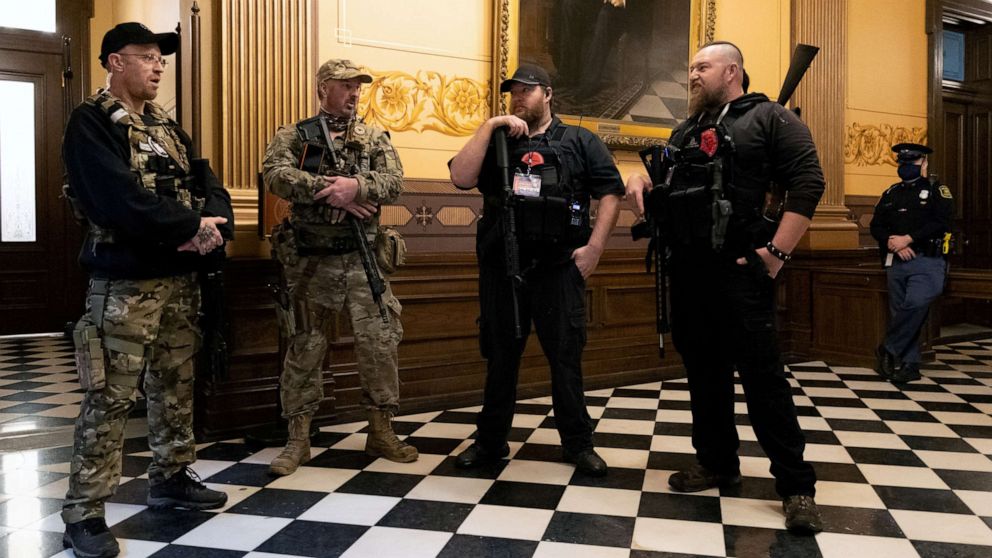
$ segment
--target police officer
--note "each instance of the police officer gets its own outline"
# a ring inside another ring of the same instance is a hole
[[[901,180],[884,192],[876,206],[870,226],[871,234],[879,244],[883,265],[887,271],[890,317],[884,342],[877,350],[877,372],[895,383],[904,383],[919,379],[920,355],[918,337],[931,303],[943,291],[946,268],[944,257],[944,236],[950,229],[953,212],[952,194],[946,186],[934,184],[927,179],[927,155],[933,151],[922,144],[901,143],[892,147],[898,163],[898,174]]]
[[[740,484],[739,441],[734,419],[734,370],[739,374],[747,402],[748,415],[759,442],[769,458],[790,531],[813,534],[823,528],[815,502],[815,472],[803,456],[805,443],[781,360],[775,328],[775,278],[804,233],[824,189],[824,180],[810,132],[796,115],[759,93],[744,94],[743,58],[737,46],[719,41],[698,50],[689,66],[690,118],[674,130],[668,145],[665,177],[647,203],[653,218],[663,220],[670,248],[672,337],[687,369],[693,422],[692,437],[698,463],[669,477],[669,486],[682,493]],[[764,205],[773,181],[787,190],[783,213],[777,225],[763,218]],[[641,174],[628,180],[627,193],[635,200],[639,213],[644,211],[646,192],[652,189],[651,181]]]
[[[416,448],[396,438],[391,421],[399,406],[398,347],[403,331],[400,321],[401,306],[386,282],[382,300],[388,308],[388,323],[384,323],[370,288],[349,219],[358,219],[367,237],[374,239],[378,229],[378,207],[395,201],[402,193],[403,169],[386,131],[363,123],[355,114],[361,86],[373,80],[350,60],[332,59],[321,65],[316,75],[319,115],[279,129],[267,148],[263,165],[265,185],[275,194],[291,202],[291,217],[272,233],[273,253],[282,266],[290,300],[281,321],[289,341],[281,378],[281,398],[284,417],[289,421],[289,439],[283,451],[271,462],[270,473],[287,476],[310,459],[309,433],[311,420],[323,397],[322,367],[328,346],[324,325],[331,314],[346,307],[350,315],[364,407],[370,424],[365,453],[399,462],[411,462],[419,458]]]
[[[483,407],[477,418],[478,436],[476,442],[457,457],[456,465],[467,468],[508,456],[507,436],[512,422],[520,362],[532,321],[551,370],[553,409],[563,448],[563,459],[587,475],[606,475],[607,465],[593,448],[591,421],[585,406],[580,357],[585,343],[585,281],[596,267],[618,215],[622,181],[607,148],[594,134],[582,128],[566,125],[550,111],[553,93],[548,73],[539,66],[524,64],[499,89],[511,94],[511,113],[488,119],[449,164],[452,183],[463,189],[477,188],[484,197],[483,213],[477,229],[477,252],[480,268],[480,348],[488,362]],[[522,284],[514,288],[515,281],[507,276],[505,247],[509,209],[514,212]],[[497,163],[494,130],[506,127],[514,196],[508,200]],[[590,199],[600,199],[595,227],[590,227]]]
[[[175,53],[179,37],[174,33],[156,34],[140,23],[120,23],[104,35],[99,59],[108,74],[108,87],[89,97],[72,112],[65,132],[63,150],[70,199],[90,225],[79,259],[90,275],[87,310],[73,332],[81,384],[87,389],[76,424],[68,490],[61,515],[67,527],[62,542],[79,556],[95,557],[116,556],[120,550],[104,520],[104,502],[116,491],[121,475],[121,451],[127,415],[134,405],[135,390],[144,379],[152,460],[149,466],[148,506],[212,509],[225,505],[227,495],[204,487],[189,466],[195,459],[193,428],[193,359],[201,339],[197,321],[200,295],[195,272],[207,256],[233,237],[233,216],[229,196],[203,159],[195,159],[188,135],[155,102],[167,55]]]

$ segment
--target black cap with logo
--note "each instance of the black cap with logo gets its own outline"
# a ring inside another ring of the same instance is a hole
[[[173,32],[160,33],[156,34],[143,24],[136,22],[129,22],[119,24],[107,32],[103,37],[99,59],[102,65],[106,66],[108,55],[117,52],[129,44],[157,44],[163,56],[175,53],[178,47],[179,39],[178,34]]]
[[[509,91],[515,81],[517,82],[529,85],[540,85],[550,87],[551,83],[550,77],[546,70],[539,66],[534,64],[521,64],[510,78],[503,81],[500,86],[500,92],[505,93]]]

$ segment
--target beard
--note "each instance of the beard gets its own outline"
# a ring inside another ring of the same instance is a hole
[[[689,105],[689,115],[697,114],[703,111],[711,111],[721,106],[726,98],[729,91],[729,86],[725,83],[715,88],[708,88],[704,85],[700,85],[695,92],[691,94]]]
[[[513,114],[527,123],[529,128],[534,128],[539,125],[540,125],[545,115],[542,105],[531,107],[521,105],[513,108]]]

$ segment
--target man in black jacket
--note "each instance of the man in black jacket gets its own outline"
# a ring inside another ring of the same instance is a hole
[[[805,232],[824,189],[824,179],[809,129],[791,112],[761,94],[744,94],[743,56],[734,44],[719,42],[702,47],[689,66],[690,118],[673,131],[666,153],[667,180],[654,187],[646,176],[636,174],[628,181],[627,194],[635,200],[638,212],[644,213],[646,192],[659,187],[647,203],[653,218],[662,220],[670,248],[672,339],[687,369],[693,422],[692,436],[698,464],[670,476],[669,483],[676,492],[692,492],[740,483],[739,440],[734,419],[734,370],[739,374],[747,402],[748,414],[759,443],[769,458],[790,531],[813,534],[823,528],[814,500],[815,472],[803,456],[805,443],[780,355],[775,327],[774,279]],[[780,222],[767,218],[766,200],[774,182],[787,192]]]
[[[880,374],[895,383],[905,383],[919,379],[920,352],[917,340],[931,303],[943,291],[946,268],[943,250],[944,236],[950,229],[954,209],[951,191],[945,186],[931,183],[927,178],[927,155],[933,151],[926,146],[910,143],[893,145],[901,180],[884,192],[876,206],[870,226],[872,235],[878,242],[887,274],[890,318],[884,342],[877,350],[878,360],[877,369]]]
[[[77,419],[68,490],[61,515],[67,526],[63,543],[81,557],[115,557],[120,550],[104,519],[104,502],[115,492],[121,477],[121,452],[126,418],[134,403],[135,391],[143,377],[148,409],[149,443],[153,458],[149,466],[148,506],[211,510],[225,505],[227,494],[206,488],[188,466],[196,459],[192,425],[193,359],[201,339],[197,321],[200,295],[195,273],[204,258],[233,237],[233,215],[229,195],[203,160],[195,160],[189,136],[154,102],[166,61],[163,56],[175,52],[179,37],[174,33],[155,34],[140,23],[122,23],[105,34],[99,59],[109,73],[107,88],[88,98],[73,111],[66,129],[63,147],[70,199],[90,225],[79,259],[90,275],[86,311],[73,332],[81,385],[87,390]]]

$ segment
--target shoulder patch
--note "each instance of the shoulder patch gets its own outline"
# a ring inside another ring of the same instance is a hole
[[[941,185],[939,188],[939,192],[942,198],[952,199],[952,195],[949,189],[946,185]]]

